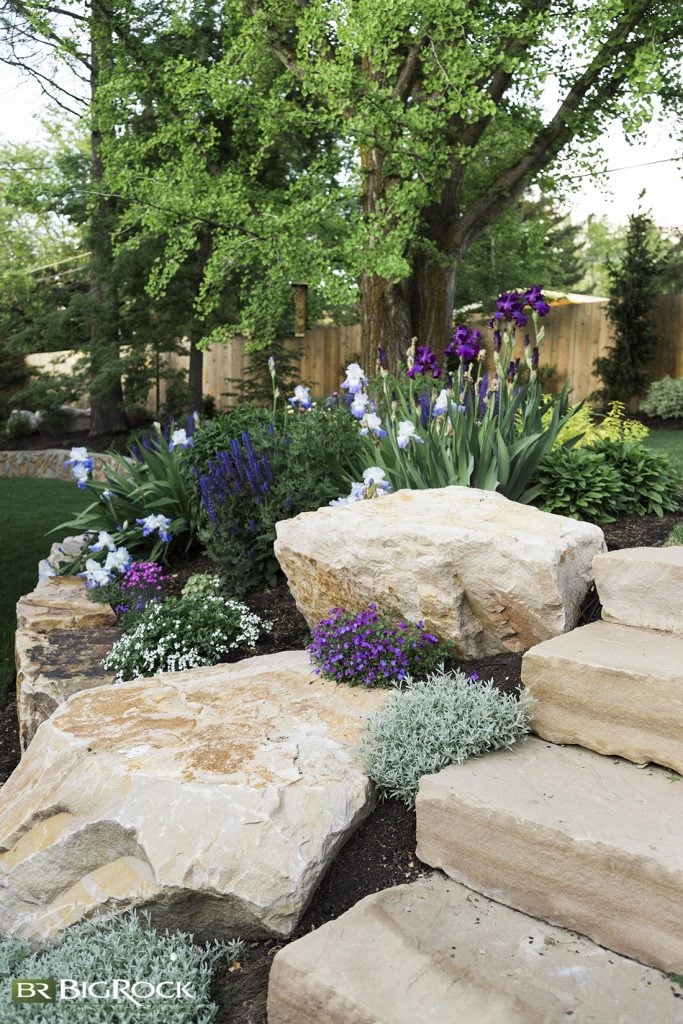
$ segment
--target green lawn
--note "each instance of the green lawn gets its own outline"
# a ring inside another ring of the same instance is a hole
[[[649,435],[645,441],[647,446],[659,452],[667,454],[677,469],[679,474],[683,476],[683,430],[663,430],[651,430]]]
[[[37,569],[39,561],[48,554],[51,544],[71,532],[67,530],[46,536],[47,531],[73,516],[92,500],[90,493],[79,491],[73,483],[63,481],[16,478],[0,478],[0,517],[2,542],[0,549],[0,708],[4,703],[7,690],[14,678],[14,634],[16,625],[15,606],[19,597],[33,589],[37,580]]]

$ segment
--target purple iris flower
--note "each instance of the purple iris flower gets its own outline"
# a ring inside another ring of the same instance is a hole
[[[481,332],[475,329],[471,329],[464,325],[458,325],[451,341],[444,351],[445,356],[457,355],[465,363],[475,360],[479,351],[480,347]]]
[[[544,299],[541,285],[535,285],[523,294],[524,303],[529,305],[536,312],[538,316],[546,316],[550,311],[550,307]]]
[[[412,379],[418,374],[424,374],[431,373],[433,378],[437,379],[442,375],[443,371],[437,362],[435,353],[431,350],[430,346],[418,346],[416,352],[416,357],[413,366],[407,371],[407,375]]]

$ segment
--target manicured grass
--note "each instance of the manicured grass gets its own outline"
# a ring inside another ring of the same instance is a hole
[[[4,705],[6,693],[14,678],[14,634],[16,626],[15,605],[20,596],[31,591],[36,584],[38,564],[49,552],[51,544],[69,534],[68,529],[46,536],[47,531],[72,517],[92,500],[90,493],[79,491],[74,484],[64,481],[15,478],[0,478],[0,517],[2,541],[0,549],[0,708]]]
[[[680,475],[683,477],[683,431],[679,430],[671,430],[651,430],[645,441],[646,446],[654,450],[668,455]]]

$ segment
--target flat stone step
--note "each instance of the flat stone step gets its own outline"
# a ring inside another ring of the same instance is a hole
[[[606,758],[578,747],[559,747],[532,737],[508,751],[498,751],[422,779],[417,800],[417,856],[424,862],[497,901],[554,924],[583,933],[602,945],[667,972],[683,973],[683,783],[657,767],[640,769],[624,761]]]
[[[531,728],[541,737],[556,743],[577,744],[603,754],[616,754],[638,763],[652,761],[683,773],[683,637],[606,622],[595,622],[537,645],[523,656],[522,678],[527,690],[536,700]]]
[[[584,1024],[679,1024],[683,1021],[683,991],[661,973],[602,949],[588,939],[551,926],[496,903],[438,874],[367,897],[346,913],[276,953],[271,972],[268,996],[268,1024],[477,1024],[557,1024],[562,1021]]]
[[[646,547],[625,549],[597,555],[593,560],[596,588],[602,604],[602,615],[606,620],[643,628],[667,631],[683,636],[683,545],[658,548]]]

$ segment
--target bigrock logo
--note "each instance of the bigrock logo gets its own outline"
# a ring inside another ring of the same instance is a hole
[[[13,979],[11,983],[11,998],[14,1003],[23,1004],[41,1004],[52,1003],[56,1002],[57,984],[55,979]]]
[[[13,979],[11,983],[12,1002],[24,1004],[65,1002],[81,1000],[125,1000],[138,1007],[142,1007],[146,1001],[153,999],[172,1000],[194,1000],[196,997],[189,983],[167,980],[154,984],[147,981],[133,981],[126,979],[83,981],[71,979]]]

